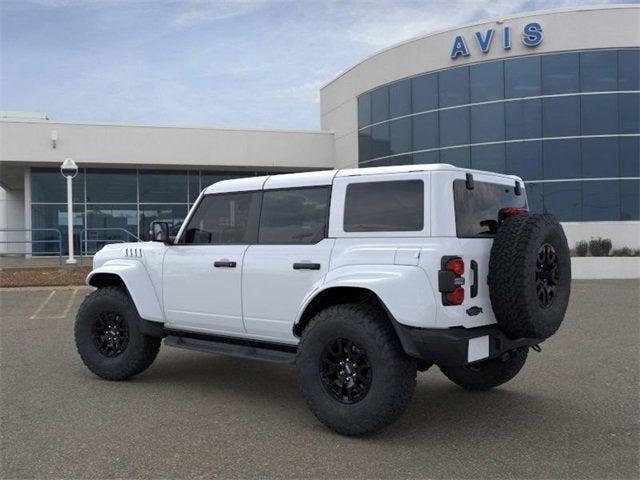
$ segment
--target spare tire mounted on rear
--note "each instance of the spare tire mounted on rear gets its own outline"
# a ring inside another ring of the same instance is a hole
[[[488,281],[491,304],[498,324],[505,333],[513,338],[533,338],[546,339],[556,332],[562,321],[569,301],[571,278],[570,254],[564,231],[553,215],[545,214],[526,214],[507,218],[500,226],[491,250]]]

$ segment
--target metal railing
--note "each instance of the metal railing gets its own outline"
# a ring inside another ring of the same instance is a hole
[[[34,255],[59,256],[59,263],[62,264],[63,255],[62,242],[62,234],[59,229],[51,228],[39,228],[37,229],[0,229],[0,234],[7,233],[27,232],[31,233],[31,238],[22,240],[8,240],[8,235],[6,240],[0,238],[0,244],[31,244],[31,252],[14,252],[4,251],[0,252],[0,256],[9,255]],[[33,251],[34,244],[57,244],[58,250],[53,252],[49,251]],[[58,239],[33,239],[33,233],[39,233],[42,232],[55,233]]]
[[[88,246],[89,243],[102,244],[100,248],[106,244],[119,243],[125,243],[131,241],[139,242],[142,241],[141,239],[126,229],[117,227],[109,227],[105,228],[85,228],[80,231],[79,254],[80,260],[80,264],[82,264],[84,256],[94,255],[99,249],[97,245],[95,250],[89,251]],[[89,238],[88,234],[92,232],[99,235],[102,232],[118,232],[125,235],[125,238],[101,238],[98,236]]]

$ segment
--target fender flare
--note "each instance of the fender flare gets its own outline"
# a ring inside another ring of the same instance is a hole
[[[109,260],[99,267],[91,271],[86,278],[87,285],[94,286],[98,286],[95,281],[101,275],[113,275],[122,280],[141,318],[148,321],[157,322],[165,322],[160,300],[145,266],[142,262],[135,260]]]

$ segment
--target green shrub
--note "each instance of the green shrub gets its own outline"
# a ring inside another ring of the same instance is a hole
[[[589,249],[592,255],[597,257],[608,256],[612,248],[612,243],[610,239],[598,237],[590,240],[589,245]]]
[[[577,241],[575,245],[575,252],[576,256],[583,257],[587,255],[589,247],[589,245],[587,241]]]
[[[621,247],[623,248],[615,249],[611,250],[610,255],[610,256],[621,257],[635,257],[640,256],[640,249],[632,249],[628,247]]]

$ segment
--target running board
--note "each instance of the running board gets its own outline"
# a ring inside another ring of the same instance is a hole
[[[274,348],[267,348],[253,344],[247,344],[231,343],[223,341],[210,339],[195,338],[173,335],[169,335],[164,339],[164,344],[169,346],[214,354],[224,355],[248,359],[253,359],[278,363],[291,364],[295,363],[295,347],[281,346],[274,346]]]

